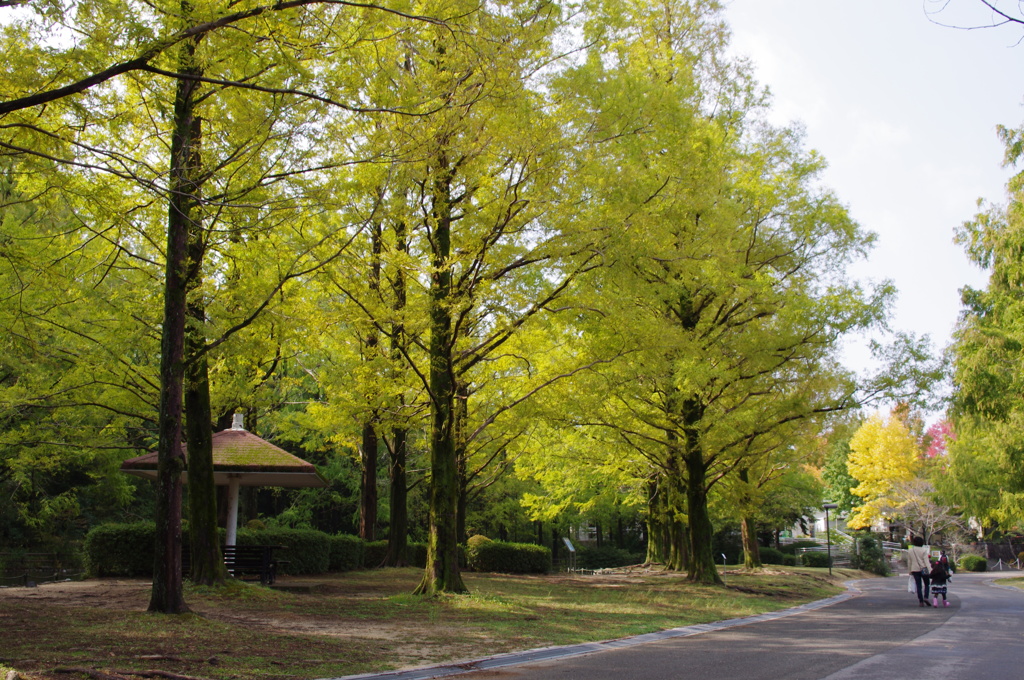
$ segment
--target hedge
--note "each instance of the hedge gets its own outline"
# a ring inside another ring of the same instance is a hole
[[[762,564],[781,565],[785,565],[785,558],[790,556],[775,548],[771,547],[759,547],[759,554]]]
[[[83,548],[85,553],[86,567],[89,574],[95,576],[110,576],[143,577],[152,575],[155,557],[154,553],[156,528],[155,522],[143,521],[142,522],[121,524],[113,523],[96,526],[86,534]]]
[[[491,539],[483,535],[473,535],[468,538],[465,545],[465,552],[467,564],[474,564],[478,562],[479,551],[482,546],[493,542]]]
[[[965,555],[959,559],[959,569],[964,571],[979,572],[983,572],[987,570],[987,560],[983,557],[976,555]]]
[[[871,535],[861,535],[854,537],[859,545],[857,552],[851,556],[851,567],[864,570],[882,576],[887,576],[890,572],[889,564],[886,558],[880,541]]]
[[[532,544],[512,543],[497,541],[488,541],[479,543],[471,556],[467,555],[470,569],[483,572],[514,573],[546,573],[551,570],[552,560],[550,549],[546,547]]]
[[[364,542],[363,547],[363,553],[362,568],[369,569],[381,567],[387,555],[388,545],[388,540],[372,541]]]
[[[817,552],[811,552],[803,553],[801,557],[802,565],[808,567],[830,567],[830,562],[829,555],[825,552],[815,551]]]
[[[328,537],[330,542],[329,571],[334,572],[355,570],[361,568],[363,563],[364,543],[359,537],[346,534],[336,534]]]
[[[323,532],[310,529],[272,528],[263,530],[242,529],[237,532],[237,545],[267,545],[284,546],[274,552],[274,557],[286,563],[280,565],[279,573],[294,575],[320,574],[329,571],[331,554],[331,537]]]
[[[408,558],[411,566],[422,568],[426,568],[427,554],[427,543],[414,542],[408,544]],[[465,552],[460,545],[460,566],[465,566]]]
[[[632,553],[625,549],[609,546],[579,546],[577,550],[577,564],[578,568],[594,569],[611,568],[638,564],[644,562],[646,555],[639,553]]]

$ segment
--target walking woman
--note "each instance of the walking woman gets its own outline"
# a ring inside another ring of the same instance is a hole
[[[930,548],[924,544],[922,536],[914,536],[912,540],[912,546],[908,548],[907,557],[909,571],[915,582],[917,595],[920,607],[933,606],[929,600],[929,588],[930,584],[929,575],[931,567],[929,558]]]

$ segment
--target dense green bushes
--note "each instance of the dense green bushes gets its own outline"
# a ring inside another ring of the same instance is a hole
[[[384,561],[387,555],[388,543],[385,539],[376,541],[363,542],[363,556],[362,567],[370,569],[380,567]]]
[[[762,564],[767,565],[773,565],[796,566],[796,559],[795,555],[786,553],[781,550],[771,547],[759,547],[759,554]]]
[[[644,562],[646,555],[639,553],[633,553],[625,549],[609,546],[578,546],[577,551],[577,567],[588,569],[598,569],[619,567],[638,564]]]
[[[380,567],[387,552],[387,541],[364,542],[358,537],[344,534],[330,535],[310,529],[274,528],[246,528],[238,530],[237,541],[238,545],[269,545],[282,546],[274,555],[282,562],[279,569],[281,574],[302,575]],[[84,549],[89,573],[95,576],[151,577],[154,558],[155,525],[152,521],[130,524],[107,524],[96,527],[86,537]],[[476,557],[470,564],[466,552],[460,548],[460,564],[476,570],[512,573],[545,573],[551,569],[551,554],[547,548],[535,545],[497,542],[481,537],[475,543],[487,544],[485,550],[473,553]],[[425,543],[410,543],[408,547],[409,564],[416,567],[425,567],[427,547]]]
[[[355,570],[363,567],[364,551],[364,542],[356,536],[345,534],[337,534],[328,537],[330,544],[329,571],[334,572]]]
[[[331,537],[318,530],[283,529],[240,529],[236,540],[239,545],[279,545],[285,547],[274,554],[282,561],[281,573],[297,575],[323,573],[333,568],[337,570],[353,569],[361,567],[362,543],[357,537],[345,536]],[[155,522],[140,522],[131,524],[106,524],[95,527],[86,536],[84,547],[88,572],[95,576],[115,576],[144,577],[151,576],[154,558]],[[183,534],[186,548],[189,534],[184,530]],[[332,568],[332,558],[336,564]]]
[[[858,544],[856,554],[851,556],[851,567],[861,569],[882,576],[886,576],[890,573],[889,564],[885,556],[881,543],[874,536],[863,535],[855,537]]]
[[[759,547],[758,551],[762,565],[763,564],[783,565],[785,554],[780,550],[770,547]]]
[[[283,574],[296,575],[318,574],[328,572],[330,567],[331,547],[330,537],[322,532],[310,529],[271,528],[262,530],[242,529],[238,531],[237,545],[267,545],[282,546],[274,554],[275,558],[281,561],[279,572]]]
[[[427,559],[427,544],[416,542],[408,545],[408,557],[410,565],[416,567],[425,568]],[[460,566],[464,566],[466,562],[465,553],[460,547]]]
[[[85,536],[84,547],[87,573],[94,576],[123,576],[130,577],[151,576],[154,562],[155,522],[144,521],[130,524],[106,524],[95,527]]]
[[[469,568],[476,571],[504,573],[548,573],[551,569],[552,559],[550,550],[546,547],[532,544],[511,543],[486,540],[476,542],[471,548],[467,548],[467,559]]]
[[[975,572],[983,572],[987,570],[987,560],[983,557],[976,555],[965,555],[960,558],[958,566],[960,570]]]
[[[809,567],[819,567],[821,568],[830,566],[830,560],[829,555],[825,552],[819,551],[805,552],[801,556],[802,565]]]

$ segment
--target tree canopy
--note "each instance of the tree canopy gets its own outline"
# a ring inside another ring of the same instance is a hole
[[[346,1],[113,3],[99,1],[11,7],[0,37],[7,62],[0,76],[0,268],[5,353],[0,358],[0,484],[17,491],[14,509],[26,545],[87,506],[107,518],[134,512],[144,492],[114,472],[122,459],[157,448],[162,472],[152,507],[160,528],[152,610],[181,611],[182,441],[187,447],[194,578],[217,581],[216,512],[208,436],[235,411],[245,411],[252,428],[331,470],[331,489],[301,494],[276,521],[354,527],[366,540],[389,534],[388,564],[406,564],[410,534],[429,545],[420,593],[462,592],[458,546],[473,529],[543,535],[593,520],[600,528],[645,519],[648,555],[707,583],[718,582],[711,547],[717,523],[743,524],[749,565],[756,566],[756,525],[784,525],[821,500],[816,474],[821,438],[838,417],[892,386],[916,388],[932,370],[913,341],[892,352],[886,380],[862,381],[838,362],[843,337],[882,328],[893,293],[889,283],[865,287],[846,273],[874,242],[820,178],[826,161],[804,143],[801,129],[767,123],[768,98],[744,61],[731,59],[720,5],[712,0],[427,2],[384,6]],[[890,448],[865,436],[851,443],[850,466],[868,507],[885,489],[863,478]]]

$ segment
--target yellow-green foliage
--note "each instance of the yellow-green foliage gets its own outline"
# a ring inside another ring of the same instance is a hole
[[[864,499],[864,504],[854,509],[848,523],[851,528],[868,528],[887,511],[897,510],[903,503],[896,492],[900,484],[912,480],[919,465],[919,448],[916,440],[907,427],[900,419],[892,415],[886,419],[877,414],[867,420],[856,432],[850,442],[851,451],[847,463],[849,472],[859,483],[851,492]]]
[[[467,561],[472,564],[477,561],[477,556],[482,546],[493,541],[484,535],[474,535],[468,538],[465,551],[466,553]]]

